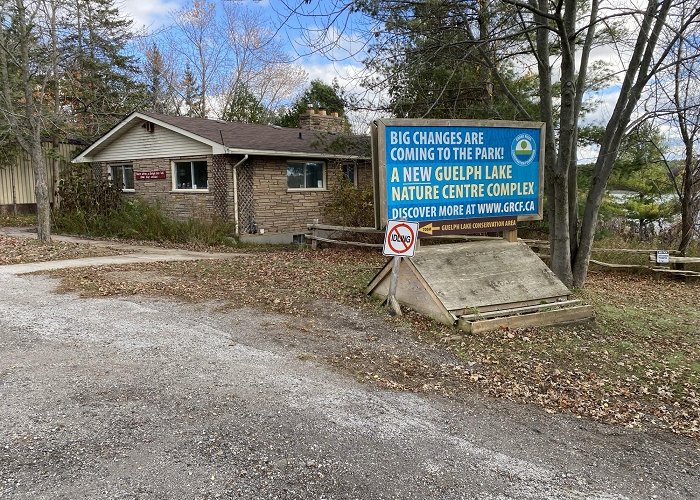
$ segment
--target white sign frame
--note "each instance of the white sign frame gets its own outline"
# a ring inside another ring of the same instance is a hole
[[[661,250],[657,250],[656,253],[656,263],[659,264],[669,264],[670,260],[669,251]]]
[[[383,255],[397,257],[413,257],[415,253],[416,243],[418,239],[418,232],[419,222],[409,222],[401,220],[388,220],[386,227],[383,250]],[[391,240],[394,234],[404,237],[410,237],[408,242],[402,239],[398,241]]]

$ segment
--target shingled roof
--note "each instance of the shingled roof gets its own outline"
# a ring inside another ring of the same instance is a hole
[[[370,158],[369,137],[321,132],[296,128],[286,128],[277,126],[240,123],[211,119],[168,115],[150,112],[134,112],[90,146],[73,161],[90,161],[89,153],[96,148],[103,146],[119,137],[120,130],[149,121],[207,144],[212,145],[214,154],[250,154],[276,156],[293,154],[295,156],[303,155],[333,158]]]

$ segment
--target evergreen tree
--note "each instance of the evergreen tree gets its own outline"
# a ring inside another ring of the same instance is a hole
[[[153,42],[152,47],[145,51],[144,75],[147,87],[147,91],[148,97],[146,103],[146,109],[159,113],[167,114],[176,112],[176,108],[173,95],[174,91],[171,83],[172,79],[168,72],[164,59],[157,45]]]
[[[250,90],[247,85],[241,83],[234,92],[227,107],[222,114],[222,119],[228,121],[235,122],[250,123],[267,124],[269,117],[267,111],[260,101]]]
[[[299,117],[306,112],[310,104],[316,110],[323,108],[330,112],[336,112],[344,118],[347,130],[349,130],[349,123],[345,115],[346,101],[340,88],[336,80],[331,86],[317,79],[312,81],[310,85],[304,93],[298,98],[294,102],[288,110],[277,120],[277,124],[281,126],[294,128],[299,127]]]
[[[536,112],[536,75],[526,74],[516,76],[507,63],[500,60],[497,43],[474,44],[471,39],[476,32],[482,40],[487,38],[501,18],[507,14],[502,5],[498,11],[495,6],[485,2],[474,4],[460,0],[416,2],[387,2],[370,0],[358,3],[368,9],[382,7],[386,9],[379,17],[383,20],[385,29],[392,34],[391,43],[375,43],[365,63],[374,75],[363,82],[368,89],[385,88],[389,95],[387,111],[398,117],[418,117],[452,119],[472,119],[483,118],[519,120],[528,119],[527,115],[512,102],[514,97],[525,104],[530,112]],[[500,86],[494,82],[493,73],[489,66],[496,68],[501,80]],[[506,95],[502,85],[506,85],[511,96]]]
[[[181,83],[184,108],[179,111],[186,116],[201,116],[202,98],[202,94],[196,78],[189,65],[187,65],[185,69]]]
[[[126,46],[132,36],[131,21],[121,16],[113,0],[71,0],[66,6],[66,14],[63,20],[68,35],[63,42],[62,51],[65,56],[64,104],[69,107],[74,119],[75,133],[87,140],[94,140],[105,132],[120,119],[133,110],[143,106],[147,96],[145,87],[136,81],[137,68],[135,59],[126,53]]]
[[[621,199],[607,199],[606,208],[628,219],[637,221],[640,238],[649,236],[649,224],[669,219],[679,210],[676,201],[672,199],[673,183],[663,162],[663,155],[658,145],[663,143],[660,132],[643,122],[639,127],[630,133],[622,143],[620,152],[608,184],[609,189],[628,191],[629,195]]]

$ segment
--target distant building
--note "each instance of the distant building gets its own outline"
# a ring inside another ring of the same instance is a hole
[[[19,151],[15,158],[6,165],[0,164],[0,214],[23,213],[31,213],[36,212],[36,207],[34,175],[31,159],[24,151]],[[44,151],[44,159],[47,175],[50,198],[53,203],[54,191],[54,180],[59,177],[62,169],[68,165],[77,152],[85,147],[84,143],[68,141],[60,142],[56,147],[50,142],[46,141],[42,144]]]

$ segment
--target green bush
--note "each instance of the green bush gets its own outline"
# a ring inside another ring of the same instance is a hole
[[[374,199],[372,187],[359,189],[342,174],[340,179],[336,186],[331,189],[330,201],[324,210],[324,214],[329,223],[342,226],[353,227],[374,227]]]
[[[177,221],[166,216],[158,204],[151,205],[141,200],[123,201],[120,206],[104,214],[90,214],[82,210],[62,211],[54,214],[54,222],[56,230],[72,234],[133,239],[162,242],[185,243],[199,245],[214,245],[229,244],[233,230],[232,224],[221,221],[199,221],[191,219],[184,221]]]
[[[60,232],[90,236],[124,238],[162,242],[185,243],[200,245],[216,245],[229,243],[233,228],[232,224],[221,221],[206,222],[197,220],[177,221],[166,216],[159,205],[151,205],[141,200],[128,201],[124,199],[120,190],[111,186],[107,180],[102,178],[88,166],[80,165],[65,173],[59,191],[61,203],[54,208],[53,215],[54,230]]]

